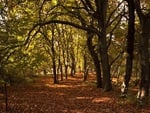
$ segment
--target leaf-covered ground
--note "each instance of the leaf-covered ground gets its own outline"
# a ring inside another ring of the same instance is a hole
[[[77,77],[68,78],[68,80],[60,81],[59,84],[55,84],[55,86],[52,82],[52,78],[48,77],[45,77],[39,78],[33,83],[29,85],[24,85],[16,87],[17,86],[9,87],[8,90],[8,113],[150,113],[150,106],[148,105],[143,106],[145,107],[139,107],[139,105],[134,102],[131,101],[131,97],[126,99],[123,99],[119,98],[119,92],[117,91],[113,91],[108,93],[104,92],[100,89],[97,89],[94,84],[93,81],[83,82],[82,76],[78,75],[78,77],[76,76]],[[3,96],[0,93],[0,113],[5,113],[5,105]]]

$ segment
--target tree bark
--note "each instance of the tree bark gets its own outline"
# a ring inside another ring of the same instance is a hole
[[[83,61],[84,59],[84,66],[83,64],[84,70],[83,81],[86,81],[88,76],[88,67],[87,60],[87,56],[86,55],[88,54],[84,54],[83,58],[84,57]]]
[[[106,18],[107,12],[108,0],[95,0],[96,5],[96,9],[98,24],[98,28],[100,29],[101,35],[98,35],[99,41],[99,45],[101,57],[102,68],[103,74],[103,81],[104,91],[108,91],[112,90],[111,77],[110,72],[110,68],[108,55],[107,50],[108,50],[107,46],[106,35]]]
[[[141,65],[141,80],[140,89],[144,88],[145,92],[145,97],[148,97],[149,96],[150,82],[150,55],[149,50],[150,46],[149,48],[150,34],[150,29],[149,32],[143,32],[146,30],[143,30],[142,36],[140,41],[141,43],[140,49]],[[145,22],[150,26],[150,20],[149,18],[149,23]]]
[[[96,72],[96,76],[97,80],[96,78],[97,82],[97,88],[102,88],[102,83],[101,72],[100,65],[100,61],[97,54],[94,50],[94,48],[92,44],[93,33],[91,33],[87,32],[87,43],[88,49],[92,57],[95,67]]]
[[[111,78],[110,71],[109,59],[108,58],[107,47],[106,42],[107,44],[106,39],[106,37],[104,36],[102,37],[100,37],[100,45],[99,43],[100,48],[101,60],[103,75],[103,85],[104,91],[108,91],[112,90]]]
[[[56,60],[55,55],[54,42],[54,27],[52,25],[52,45],[51,49],[52,53],[52,57],[53,69],[54,83],[55,84],[59,83],[58,82],[57,79],[57,75],[56,70],[57,72],[56,67]]]
[[[144,97],[148,97],[149,96],[150,82],[150,12],[149,12],[146,14],[143,13],[140,6],[140,0],[135,0],[135,5],[136,11],[140,20],[140,24],[142,33],[141,35],[140,42],[140,53],[141,61],[140,59],[141,69],[141,79],[140,90],[144,89],[145,95],[144,93]]]
[[[135,20],[135,16],[134,11],[135,11],[134,2],[133,0],[127,0],[128,6],[129,18],[128,23],[128,27],[127,42],[127,53],[126,68],[126,73],[124,79],[125,84],[126,88],[127,89],[128,89],[129,83],[132,73],[133,55],[134,57],[133,51],[134,53],[134,41],[135,27],[134,29],[135,22],[134,24]]]
[[[94,62],[96,72],[97,84],[97,88],[102,88],[102,82],[101,73],[100,64],[100,60],[99,60],[98,56],[94,50],[94,48],[92,44],[93,33],[87,33],[87,42],[88,48]]]
[[[71,55],[71,76],[74,76],[76,72],[76,62],[74,53],[71,53],[70,57]],[[73,51],[73,50],[72,49],[72,51]]]

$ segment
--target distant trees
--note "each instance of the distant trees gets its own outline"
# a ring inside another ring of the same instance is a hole
[[[65,18],[62,20],[59,19],[59,16],[55,16],[58,18],[54,19],[46,20],[40,22],[35,25],[31,31],[32,33],[33,29],[34,29],[39,26],[42,26],[54,23],[64,24],[72,26],[86,31],[90,33],[91,34],[95,34],[95,35],[98,39],[98,41],[96,45],[98,49],[97,50],[97,51],[94,50],[97,55],[91,54],[93,57],[98,56],[97,59],[97,60],[101,61],[101,63],[97,65],[101,65],[102,69],[103,77],[103,86],[106,91],[108,91],[112,89],[111,82],[110,69],[108,53],[108,45],[106,34],[107,36],[107,30],[110,25],[114,24],[115,19],[118,19],[121,15],[122,14],[118,14],[114,20],[112,19],[111,21],[111,16],[114,15],[115,10],[117,10],[117,8],[115,8],[110,15],[110,17],[108,17],[107,16],[108,1],[101,1],[103,2],[97,1],[93,2],[89,1],[81,1],[81,3],[76,1],[72,1],[65,5],[65,3],[58,2],[58,4],[60,7],[58,6],[58,9],[59,8],[65,12],[65,11],[68,13],[59,13],[63,15],[61,16],[62,18],[64,14],[68,16],[68,18],[74,18],[70,20],[74,20],[72,22],[69,20]],[[97,71],[97,78],[101,78],[101,71]],[[102,82],[98,82],[98,87],[102,87]],[[74,7],[70,7],[66,5],[70,4],[68,5],[72,4],[72,6],[74,2]],[[100,68],[95,65],[95,68],[100,69]],[[116,27],[116,25],[113,29],[112,34]],[[86,15],[89,17],[84,17],[84,15]],[[76,22],[78,22],[81,24],[76,24]],[[99,79],[98,81],[102,81],[102,80]],[[95,4],[95,8],[93,7]],[[58,13],[56,10],[56,14]]]

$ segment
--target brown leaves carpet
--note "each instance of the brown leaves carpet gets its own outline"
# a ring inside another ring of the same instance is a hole
[[[49,77],[45,77],[39,78],[33,83],[29,85],[25,85],[8,87],[8,111],[7,113],[150,113],[150,106],[148,105],[144,107],[138,107],[135,103],[131,102],[129,102],[125,99],[123,99],[119,98],[119,92],[115,91],[114,91],[107,93],[102,91],[102,89],[97,89],[93,82],[89,81],[85,82],[84,83],[81,75],[74,77],[69,77],[68,80],[60,81],[59,84],[53,84],[52,80],[53,79]],[[1,93],[0,98],[0,113],[6,113],[5,111],[5,102],[3,97]]]

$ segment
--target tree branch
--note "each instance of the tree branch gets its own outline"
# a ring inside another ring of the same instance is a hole
[[[54,24],[52,23],[61,24],[68,25],[76,28],[79,29],[90,32],[94,33],[100,36],[101,34],[98,30],[91,26],[86,25],[88,26],[82,26],[78,24],[73,23],[68,21],[56,20],[51,20],[44,22],[40,22],[34,25],[30,31],[29,30],[28,36],[24,44],[25,46],[27,44],[32,33],[37,27],[41,27],[47,25]]]
[[[119,7],[121,4],[122,6],[123,1],[119,2],[121,3],[118,3],[117,7],[112,11],[108,17],[106,24],[107,26],[111,25],[108,23],[113,23],[111,22],[110,21],[112,17],[115,13]],[[122,11],[124,11],[123,9]]]

